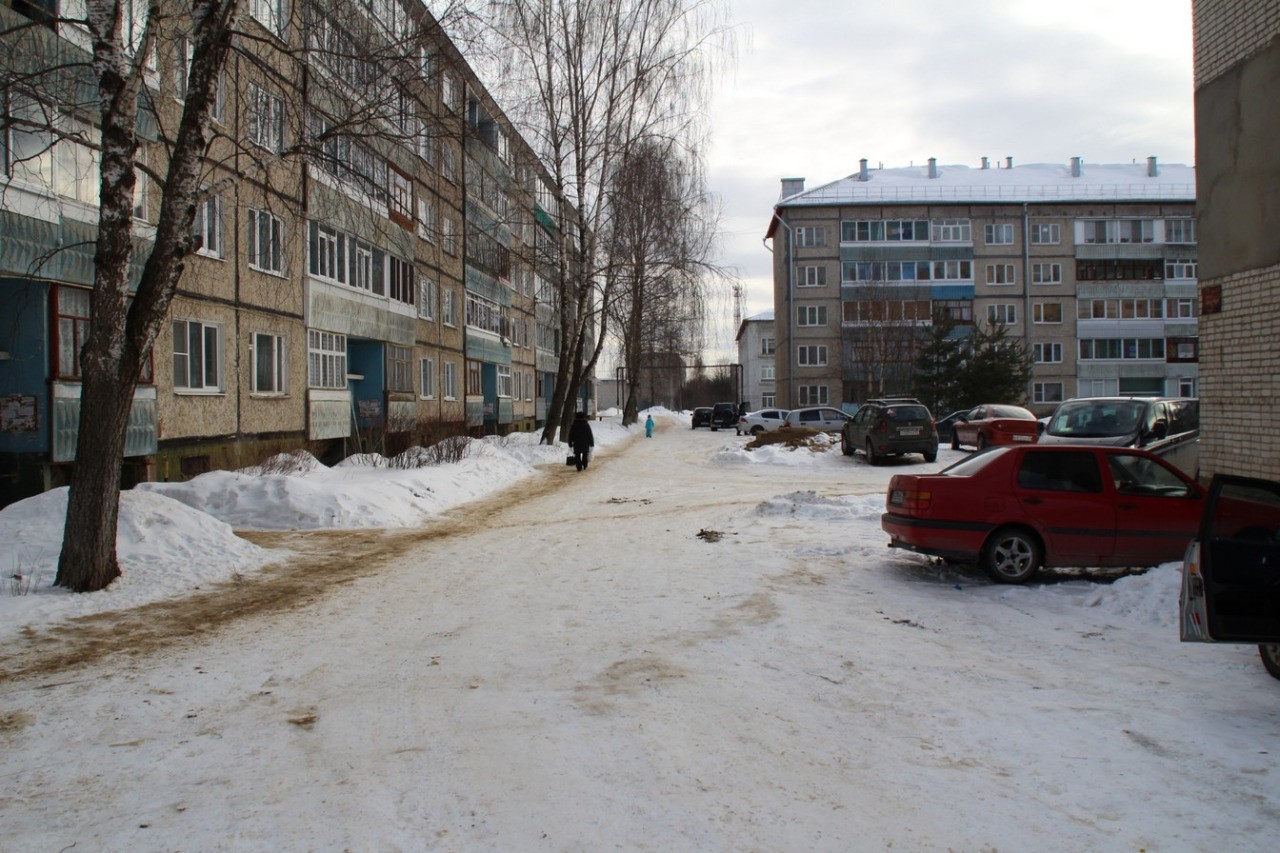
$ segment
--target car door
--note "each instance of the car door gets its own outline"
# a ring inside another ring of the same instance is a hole
[[[865,447],[867,425],[877,407],[863,405],[854,415],[844,429],[850,446],[857,451]]]
[[[1280,643],[1280,482],[1216,474],[1210,485],[1196,539],[1187,552],[1183,568],[1183,582],[1180,603],[1180,634],[1183,641],[1259,643],[1264,644]]]
[[[1161,460],[1139,453],[1111,453],[1107,457],[1112,489],[1116,491],[1116,523],[1115,554],[1117,562],[1126,561],[1134,565],[1152,565],[1181,559],[1198,526],[1204,504],[1202,488]]]
[[[985,417],[985,406],[978,406],[961,416],[953,427],[959,443],[972,446],[976,445],[978,428],[973,422]]]
[[[1045,564],[1052,566],[1101,566],[1112,565],[1115,542],[1115,510],[1113,493],[1104,487],[1097,453],[1089,448],[1029,450],[1023,451],[1016,467],[1014,494],[1026,519],[1040,534],[1045,544]]]
[[[827,408],[820,410],[821,422],[821,429],[828,432],[839,432],[848,418],[842,412],[836,409]]]

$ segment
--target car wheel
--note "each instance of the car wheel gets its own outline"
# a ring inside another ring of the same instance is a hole
[[[881,465],[883,460],[882,457],[876,454],[871,440],[869,438],[866,444],[865,451],[868,462],[872,465]]]
[[[986,449],[988,445],[985,435],[980,433],[977,438],[976,445],[976,449],[979,451]]]
[[[843,431],[841,433],[841,451],[844,456],[854,456],[854,448],[848,438],[847,434]]]
[[[760,426],[753,426],[750,431],[751,436],[757,436],[763,432],[764,432],[764,428]]]
[[[997,583],[1019,584],[1029,582],[1039,571],[1043,558],[1041,544],[1031,531],[1023,527],[1010,526],[998,529],[988,538],[981,555],[981,564],[989,576]]]
[[[926,463],[932,463],[936,461],[938,451],[936,445],[932,450],[924,453],[923,456]]]
[[[954,450],[960,450],[960,442],[957,434],[953,428],[951,436],[951,448]]]
[[[1264,666],[1269,674],[1280,680],[1280,644],[1260,644],[1259,649],[1260,655]]]

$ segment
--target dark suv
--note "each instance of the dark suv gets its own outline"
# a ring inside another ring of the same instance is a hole
[[[710,427],[713,432],[721,428],[735,428],[739,418],[739,408],[737,404],[731,403],[717,403],[713,406],[710,422]]]
[[[926,462],[935,462],[938,450],[938,435],[932,415],[927,407],[913,397],[891,397],[867,400],[857,411],[841,432],[841,445],[844,455],[849,456],[862,449],[871,465],[879,465],[888,456],[897,456],[909,453],[921,453]]]

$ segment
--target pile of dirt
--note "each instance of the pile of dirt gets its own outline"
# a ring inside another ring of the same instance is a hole
[[[795,449],[806,448],[815,450],[820,443],[822,450],[830,443],[822,432],[804,427],[798,427],[760,432],[744,448],[748,450],[774,445],[782,445]]]

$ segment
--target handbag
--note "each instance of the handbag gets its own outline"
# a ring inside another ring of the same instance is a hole
[[[565,464],[569,466],[573,466],[576,465],[576,459],[575,455],[571,454],[566,457]]]

